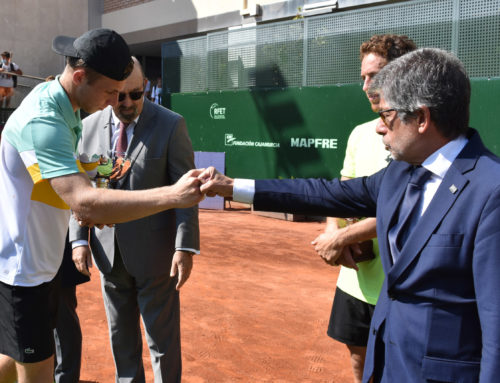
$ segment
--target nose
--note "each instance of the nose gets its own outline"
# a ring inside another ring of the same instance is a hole
[[[125,97],[122,101],[119,101],[120,104],[125,107],[129,107],[133,105],[134,103],[134,102],[130,96],[130,94],[126,92]]]
[[[371,78],[368,76],[366,76],[363,82],[363,86],[362,90],[365,92],[369,89],[369,87],[371,84]]]
[[[376,133],[381,135],[385,135],[387,132],[387,127],[384,123],[380,117],[379,119],[376,126]]]
[[[110,106],[115,107],[118,103],[118,93],[115,94],[111,95],[110,96],[105,103],[108,105],[112,105]]]

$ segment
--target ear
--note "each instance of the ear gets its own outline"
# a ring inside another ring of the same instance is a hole
[[[85,70],[82,68],[78,68],[80,69],[75,69],[73,73],[73,83],[76,85],[80,85],[84,82],[86,75]]]
[[[422,106],[417,112],[417,114],[418,132],[421,134],[425,133],[430,128],[431,122],[430,109],[426,106]]]

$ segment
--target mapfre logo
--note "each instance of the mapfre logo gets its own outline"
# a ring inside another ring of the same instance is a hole
[[[211,119],[225,119],[226,109],[225,107],[220,107],[217,103],[213,103],[210,107],[210,111],[209,111]]]
[[[291,138],[290,147],[295,148],[305,148],[326,149],[338,149],[338,139],[334,138],[322,138],[300,137],[295,138]]]

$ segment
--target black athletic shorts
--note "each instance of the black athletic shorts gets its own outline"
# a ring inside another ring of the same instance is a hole
[[[25,363],[33,363],[42,361],[54,354],[54,337],[53,333],[57,308],[55,293],[56,280],[32,287],[13,286],[0,282],[0,353],[11,357],[18,362]]]
[[[337,287],[333,303],[327,334],[331,337],[346,345],[357,346],[367,346],[371,319],[373,315],[374,305],[364,302],[346,293]]]

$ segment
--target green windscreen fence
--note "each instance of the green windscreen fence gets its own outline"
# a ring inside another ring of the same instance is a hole
[[[368,102],[357,85],[346,85],[339,87],[268,89],[269,90],[211,92],[200,94],[175,94],[172,99],[174,109],[186,117],[194,148],[201,151],[226,152],[226,171],[229,175],[246,178],[332,177],[338,174],[343,160],[346,142],[350,129],[344,128],[376,117],[370,111]]]
[[[488,147],[500,155],[500,128],[497,115],[500,107],[500,0],[415,0],[336,13],[328,15],[214,33],[200,37],[165,43],[162,48],[164,91],[168,106],[185,116],[195,151],[226,152],[226,174],[239,177],[336,177],[341,169],[348,135],[355,125],[376,117],[371,111],[360,84],[359,45],[375,33],[407,34],[421,47],[437,47],[454,52],[464,63],[472,80],[473,89],[470,124],[481,132]]]

